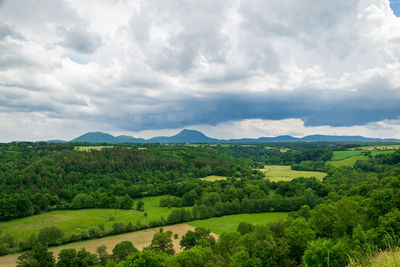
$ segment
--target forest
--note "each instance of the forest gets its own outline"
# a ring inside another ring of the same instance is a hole
[[[167,217],[144,224],[130,223],[115,223],[110,230],[100,226],[84,231],[67,235],[56,226],[44,228],[24,240],[15,240],[6,232],[0,233],[0,254],[4,255],[12,252],[25,251],[18,261],[18,266],[247,266],[346,266],[350,259],[361,260],[372,252],[399,246],[400,229],[400,149],[386,153],[364,153],[366,160],[359,160],[352,166],[335,167],[326,163],[333,158],[334,152],[357,148],[366,144],[325,142],[317,143],[294,142],[292,143],[197,145],[122,144],[100,149],[80,150],[76,147],[90,144],[9,143],[0,145],[0,221],[8,221],[56,210],[73,210],[97,208],[134,209],[146,212],[146,206],[136,199],[143,197],[168,195],[160,199],[160,207],[174,208]],[[234,214],[289,211],[288,219],[263,225],[255,225],[245,222],[241,223],[235,231],[221,234],[217,240],[212,237],[209,230],[199,227],[183,236],[181,242],[182,252],[177,253],[171,248],[172,232],[162,231],[163,226],[195,220]],[[47,247],[78,241],[140,230],[150,227],[160,227],[160,232],[154,235],[151,245],[139,252],[128,240],[118,244],[109,255],[103,247],[99,247],[94,254],[84,250],[67,249],[55,256],[48,252]],[[327,176],[322,180],[301,177],[288,181],[270,182],[260,169],[269,164],[290,165],[293,170],[316,171],[326,172]],[[228,179],[210,182],[199,179],[211,175],[224,176]]]

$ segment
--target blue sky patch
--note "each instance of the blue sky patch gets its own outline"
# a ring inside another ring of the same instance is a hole
[[[394,13],[398,18],[400,15],[400,0],[390,0],[390,5],[394,12]]]

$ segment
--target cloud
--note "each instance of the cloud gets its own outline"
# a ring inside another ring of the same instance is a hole
[[[75,27],[73,28],[60,28],[59,31],[63,36],[63,40],[58,43],[60,45],[74,50],[77,52],[85,54],[91,54],[95,52],[97,48],[101,46],[102,42],[100,35],[95,33],[91,33],[84,29]]]
[[[317,127],[365,127],[379,132],[383,122],[400,119],[400,81],[400,20],[393,13],[388,0],[325,1],[297,0],[263,1],[259,0],[197,1],[184,2],[176,0],[166,2],[161,0],[139,1],[118,0],[88,1],[69,0],[61,1],[8,0],[0,3],[0,111],[21,120],[20,113],[39,114],[48,120],[87,121],[89,125],[122,131],[137,131],[161,129],[179,129],[189,125],[224,125],[228,122],[260,121],[284,121],[296,119],[304,123],[303,131]]]

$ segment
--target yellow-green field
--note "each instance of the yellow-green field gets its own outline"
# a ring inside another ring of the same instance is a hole
[[[117,243],[128,240],[132,242],[137,249],[141,250],[145,247],[150,245],[153,237],[155,233],[159,231],[159,228],[153,228],[135,232],[112,236],[84,241],[72,243],[56,247],[49,248],[49,251],[53,252],[56,258],[58,254],[62,249],[73,248],[78,250],[83,247],[87,250],[92,253],[96,253],[96,248],[102,245],[106,245],[108,253],[112,253],[112,250]],[[163,227],[164,231],[171,231],[175,234],[178,234],[178,239],[173,239],[174,250],[177,252],[181,251],[179,243],[183,235],[189,230],[193,231],[195,227],[185,224],[178,224],[174,225],[168,226]],[[0,257],[0,267],[14,267],[20,253],[17,254],[14,254]],[[214,234],[215,239],[219,237]]]
[[[223,180],[227,180],[227,177],[223,176],[208,176],[206,177],[200,178],[200,180],[209,181],[211,182]]]
[[[270,222],[281,220],[286,220],[288,213],[284,212],[270,212],[268,213],[263,213],[241,214],[231,215],[219,217],[212,218],[203,220],[198,220],[190,222],[188,224],[195,227],[203,227],[208,229],[212,232],[217,234],[221,234],[224,232],[232,231],[236,231],[238,225],[242,222],[246,222],[251,223],[255,225],[260,224],[266,224]]]
[[[320,180],[322,180],[327,174],[323,172],[307,171],[303,171],[291,170],[291,166],[277,165],[266,165],[262,170],[265,174],[266,179],[277,182],[278,181],[289,181],[295,178],[301,177],[308,178],[314,177]]]
[[[162,216],[166,219],[171,211],[178,208],[159,207],[160,200],[166,196],[158,196],[156,197],[148,197],[141,199],[144,203],[144,208],[148,215],[146,218],[143,212],[132,210],[104,209],[65,210],[47,212],[42,214],[0,223],[0,228],[2,232],[9,233],[16,241],[27,238],[33,233],[38,233],[41,228],[49,226],[55,226],[61,229],[66,235],[88,229],[91,227],[96,227],[100,224],[104,224],[106,229],[110,229],[114,223],[127,223],[131,222],[134,224],[138,221],[146,225],[148,222],[160,219]],[[115,219],[110,220],[111,216]],[[134,200],[136,203],[138,200]]]
[[[77,146],[73,148],[76,150],[81,151],[85,151],[85,152],[93,150],[97,150],[99,151],[103,149],[109,148],[113,148],[113,146]]]
[[[380,146],[368,146],[352,148],[349,150],[361,150],[365,151],[382,150],[395,150],[400,149],[400,145],[384,145]]]

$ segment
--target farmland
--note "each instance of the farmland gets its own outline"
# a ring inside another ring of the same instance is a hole
[[[289,181],[295,178],[302,177],[307,178],[314,177],[320,180],[322,180],[326,175],[326,173],[322,172],[307,171],[303,171],[291,170],[291,166],[275,165],[267,165],[261,170],[265,173],[265,177],[271,181]]]
[[[170,212],[177,208],[167,208],[159,207],[159,200],[166,196],[159,196],[155,197],[148,197],[141,199],[144,203],[145,211],[149,214],[145,218],[144,212],[133,210],[107,209],[95,209],[67,210],[53,211],[37,215],[5,222],[0,222],[0,229],[5,232],[9,233],[16,240],[27,238],[33,233],[38,233],[41,228],[51,226],[56,226],[62,230],[67,235],[81,231],[86,230],[91,227],[96,227],[100,224],[104,225],[106,229],[110,229],[114,223],[127,223],[131,222],[134,224],[138,221],[144,224],[146,224],[151,221],[160,219],[162,217],[167,218]],[[136,202],[140,200],[135,200]]]
[[[275,212],[273,213],[263,213],[243,214],[231,215],[220,217],[213,218],[202,220],[198,220],[190,222],[188,224],[195,227],[203,227],[210,230],[212,232],[217,234],[221,234],[224,232],[232,231],[236,231],[237,227],[241,222],[245,222],[250,223],[256,225],[261,224],[265,225],[265,224],[279,220],[286,220],[288,213],[282,212]]]

